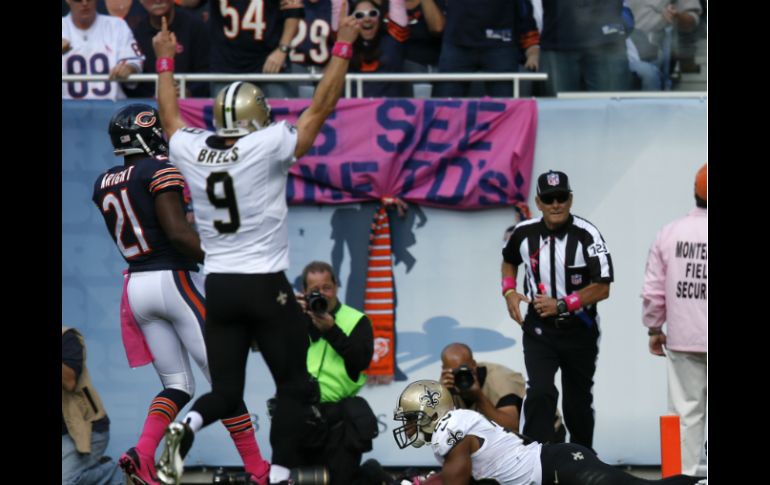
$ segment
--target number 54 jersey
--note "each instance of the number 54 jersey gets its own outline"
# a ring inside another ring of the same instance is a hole
[[[296,128],[284,120],[237,139],[234,145],[226,146],[222,138],[209,131],[187,128],[176,131],[169,143],[169,159],[182,173],[188,184],[192,199],[195,218],[205,256],[205,273],[273,274],[285,270],[289,267],[286,186],[289,167],[296,161],[294,154],[297,141]]]
[[[132,165],[128,166],[121,165],[113,167],[98,176],[95,182],[92,200],[97,206],[105,221],[107,228],[127,263],[131,272],[169,270],[184,270],[197,271],[198,267],[196,263],[176,250],[164,232],[155,211],[155,197],[166,192],[177,192],[182,200],[185,184],[182,174],[162,157],[141,159]]]

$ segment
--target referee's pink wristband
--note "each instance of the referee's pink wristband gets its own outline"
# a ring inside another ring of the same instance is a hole
[[[515,278],[511,277],[503,277],[502,280],[502,292],[505,296],[505,293],[509,290],[515,290],[516,286],[516,283]]]
[[[567,306],[567,310],[571,312],[580,309],[582,305],[580,298],[577,292],[574,292],[564,297],[564,300]]]
[[[160,57],[162,58],[157,58],[156,63],[156,73],[169,72],[174,72],[174,59],[167,57]]]
[[[347,42],[337,41],[334,45],[332,51],[332,55],[348,60],[352,58],[353,52],[353,48],[351,43]]]

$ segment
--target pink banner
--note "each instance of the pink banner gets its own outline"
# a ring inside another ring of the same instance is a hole
[[[292,167],[287,192],[288,202],[296,204],[333,204],[366,201],[395,196],[416,204],[454,209],[478,209],[515,204],[527,199],[533,163],[537,120],[537,108],[535,100],[501,100],[486,98],[479,100],[349,99],[342,99],[323,127],[312,149]],[[180,100],[180,108],[185,122],[192,126],[213,129],[211,108],[213,100]],[[296,122],[298,115],[311,104],[309,99],[270,101],[274,119]]]

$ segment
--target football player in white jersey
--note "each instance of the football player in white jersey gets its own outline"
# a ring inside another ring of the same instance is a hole
[[[65,0],[70,7],[70,13],[62,18],[62,74],[109,74],[110,78],[121,81],[126,79],[130,74],[142,72],[144,58],[131,30],[122,18],[106,15],[96,14],[96,0]],[[118,82],[62,82],[62,99],[125,99],[126,95]]]
[[[289,481],[291,468],[301,465],[300,449],[312,404],[318,400],[318,386],[306,370],[306,355],[309,342],[306,323],[284,271],[288,268],[288,245],[286,187],[289,166],[310,149],[325,120],[333,111],[342,92],[353,44],[359,33],[360,23],[343,8],[340,17],[340,27],[332,58],[309,106],[298,119],[296,126],[286,122],[272,123],[270,109],[261,90],[251,83],[234,82],[219,93],[213,105],[216,133],[185,127],[180,115],[173,80],[173,58],[176,51],[176,40],[163,18],[162,30],[153,40],[159,76],[158,102],[163,125],[169,137],[169,159],[183,174],[190,188],[196,220],[205,254],[206,288],[206,344],[212,382],[212,392],[199,398],[182,422],[169,425],[157,470],[162,484],[178,484],[183,470],[183,459],[192,444],[194,433],[230,412],[243,397],[246,364],[252,340],[256,340],[276,384],[276,399],[272,414],[270,437],[273,452],[269,483]]]
[[[455,409],[449,390],[438,382],[431,380],[421,380],[409,384],[400,395],[393,419],[405,423],[392,431],[399,448],[418,447],[430,443],[436,458],[442,466],[442,471],[423,480],[418,478],[420,484],[468,484],[472,480],[494,480],[501,485],[638,485],[656,483],[673,485],[696,484],[700,478],[680,475],[660,480],[645,480],[628,474],[601,461],[585,446],[570,443],[542,444],[504,428],[474,410]]]

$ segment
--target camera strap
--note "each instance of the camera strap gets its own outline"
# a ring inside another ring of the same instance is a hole
[[[330,345],[328,341],[322,337],[321,336],[321,340],[323,340],[324,346],[323,352],[320,361],[318,368],[314,377],[318,380],[320,375],[321,370],[325,361],[325,357],[327,350],[329,346]]]

